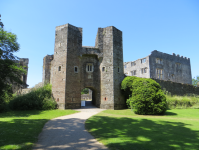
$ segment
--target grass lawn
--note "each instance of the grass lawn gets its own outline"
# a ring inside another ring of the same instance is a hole
[[[125,110],[106,110],[92,117],[87,120],[85,125],[87,130],[99,141],[105,145],[112,150],[199,150],[199,109],[181,109],[167,110],[166,114],[161,116],[137,115],[133,113],[129,108]]]
[[[31,149],[33,145],[37,140],[37,138],[43,127],[46,122],[51,119],[54,118],[61,116],[68,115],[74,113],[78,112],[77,111],[71,110],[54,110],[44,111],[34,110],[32,111],[12,111],[4,113],[0,113],[0,149]]]

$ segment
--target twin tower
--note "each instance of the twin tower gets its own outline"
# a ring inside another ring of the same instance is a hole
[[[104,28],[98,28],[98,30],[95,43],[95,47],[86,46],[82,46],[82,29],[68,24],[56,27],[55,36],[55,40],[54,55],[48,55],[44,57],[43,74],[43,82],[50,82],[52,85],[52,93],[59,106],[59,109],[81,108],[81,93],[82,89],[87,88],[92,89],[92,103],[96,106],[105,109],[120,109],[125,108],[126,104],[123,96],[121,92],[121,83],[124,78],[123,63],[123,51],[122,36],[122,32],[116,28],[112,26]]]

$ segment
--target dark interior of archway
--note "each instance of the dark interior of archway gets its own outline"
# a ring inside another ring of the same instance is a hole
[[[90,106],[94,105],[95,106],[96,105],[95,90],[92,88],[84,88],[81,92],[81,100],[85,100],[86,102],[85,101],[86,106]]]

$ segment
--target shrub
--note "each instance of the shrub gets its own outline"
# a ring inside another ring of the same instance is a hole
[[[13,96],[12,95],[12,90],[11,85],[7,85],[7,87],[1,92],[0,93],[0,112],[3,112],[8,110],[9,109],[8,104],[10,100],[11,100]]]
[[[124,78],[124,84],[122,81],[122,89],[124,89],[125,93],[128,94],[129,94],[129,91],[132,92],[129,98],[128,100],[127,98],[127,102],[128,106],[130,104],[135,114],[147,115],[164,114],[164,113],[166,110],[166,98],[164,94],[161,89],[160,85],[155,81],[151,79],[142,78],[134,77],[129,77],[125,80]]]
[[[14,110],[38,110],[55,109],[56,107],[56,103],[51,97],[52,93],[51,86],[50,84],[47,84],[42,87],[37,89],[34,89],[29,93],[23,95],[17,96],[12,100],[10,102],[10,108]]]

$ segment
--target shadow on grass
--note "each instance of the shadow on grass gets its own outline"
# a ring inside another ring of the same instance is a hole
[[[42,129],[44,125],[48,120],[46,119],[13,119],[9,122],[6,122],[0,121],[0,149],[31,149],[32,145],[33,142],[34,144],[37,140],[37,138]],[[17,145],[21,148],[15,148],[10,145]],[[19,115],[18,112],[17,115]],[[23,117],[25,116],[23,115],[22,115]]]
[[[0,118],[7,118],[22,117],[28,117],[32,115],[37,115],[42,113],[44,111],[42,110],[25,110],[23,111],[10,111],[2,113],[0,113]]]
[[[136,150],[160,150],[174,149],[174,150],[178,149],[182,150],[199,149],[199,131],[193,131],[185,126],[190,125],[180,122],[163,121],[161,120],[154,121],[147,119],[143,119],[121,118],[117,118],[101,116],[94,116],[86,121],[86,126],[87,130],[91,132],[92,135],[100,140],[103,140],[110,149],[125,150],[129,149]]]

